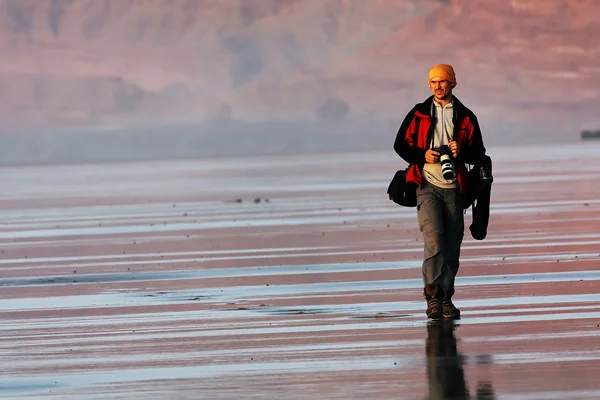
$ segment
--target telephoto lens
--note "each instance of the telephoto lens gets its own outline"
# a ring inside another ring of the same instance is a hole
[[[452,161],[451,154],[452,154],[450,148],[446,145],[444,145],[439,148],[441,168],[443,177],[447,180],[451,180],[455,178],[455,173],[454,166]]]
[[[451,158],[449,154],[442,154],[440,157],[443,178],[447,180],[451,180],[455,178],[455,173],[453,164]]]

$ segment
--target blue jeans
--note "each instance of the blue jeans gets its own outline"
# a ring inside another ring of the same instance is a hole
[[[417,214],[419,226],[424,238],[424,255],[422,270],[424,285],[436,285],[444,290],[449,298],[454,292],[454,283],[459,267],[460,248],[462,243],[464,232],[464,218],[461,197],[458,189],[444,189],[428,183],[424,179],[421,187],[417,189]]]

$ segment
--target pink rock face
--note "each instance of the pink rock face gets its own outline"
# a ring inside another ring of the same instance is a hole
[[[597,74],[600,57],[595,39],[599,35],[600,4],[594,1],[548,0],[541,8],[536,0],[498,2],[494,0],[458,1],[280,1],[276,0],[184,1],[85,0],[42,2],[35,0],[5,1],[0,4],[0,109],[1,129],[31,127],[48,129],[67,124],[150,124],[154,121],[232,119],[251,121],[270,119],[297,120],[365,118],[395,127],[405,109],[427,95],[426,73],[431,64],[448,61],[456,66],[459,83],[457,94],[472,103],[480,104],[479,117],[498,130],[507,123],[555,136],[578,131],[582,122],[595,119],[598,94]],[[334,101],[348,111],[324,113],[322,108]]]
[[[3,217],[0,229],[0,312],[1,328],[0,398],[163,398],[260,399],[351,398],[379,399],[462,398],[487,393],[488,398],[598,398],[600,296],[598,290],[600,187],[592,183],[600,174],[597,152],[591,145],[489,148],[495,164],[491,214],[487,238],[480,243],[465,235],[455,301],[464,316],[455,324],[429,324],[426,320],[420,268],[423,247],[414,209],[401,208],[388,200],[384,189],[400,161],[389,153],[332,154],[67,166],[6,168],[0,177]]]

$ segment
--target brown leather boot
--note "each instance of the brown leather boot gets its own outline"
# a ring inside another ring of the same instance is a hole
[[[446,295],[442,301],[442,305],[443,315],[445,319],[460,319],[460,309],[456,308],[451,299],[455,292],[453,287],[445,291]]]
[[[426,314],[429,319],[444,319],[442,303],[445,294],[444,290],[436,284],[427,284],[424,289],[424,296],[427,301],[427,305]]]
[[[446,319],[460,319],[460,310],[454,306],[454,305],[451,300],[452,299],[444,299],[442,302],[442,309],[443,317]]]

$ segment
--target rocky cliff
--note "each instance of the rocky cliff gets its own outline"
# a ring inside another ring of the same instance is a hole
[[[140,127],[161,124],[209,124],[214,129],[246,123],[257,124],[281,123],[332,124],[340,127],[378,126],[374,135],[390,135],[411,105],[427,96],[426,71],[432,63],[447,62],[455,65],[458,79],[456,94],[478,114],[483,125],[494,139],[530,135],[540,138],[578,133],[579,124],[596,119],[600,88],[597,76],[600,69],[600,2],[589,0],[447,0],[0,0],[0,127],[3,131],[63,129],[67,127]]]

